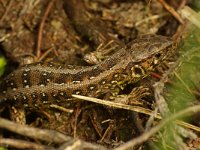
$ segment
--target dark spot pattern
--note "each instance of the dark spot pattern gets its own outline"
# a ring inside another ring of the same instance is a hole
[[[84,93],[80,90],[74,90],[72,93],[74,94],[81,95]]]
[[[66,99],[71,97],[69,93],[66,93],[66,91],[63,91],[59,90],[55,92],[51,92],[50,94],[52,97],[54,102],[55,99],[57,101],[66,100]]]
[[[59,90],[58,93],[59,97],[62,99],[66,99],[70,97],[72,97],[68,95],[70,94],[68,94],[64,91]]]
[[[7,88],[14,89],[12,88],[17,88],[17,84],[16,83],[13,79],[8,79],[10,80],[5,80],[8,82],[6,84]]]
[[[87,72],[87,76],[90,77],[95,77],[99,75],[100,73],[104,71],[104,69],[100,66],[95,66],[94,68],[93,66],[91,70]]]
[[[93,84],[90,84],[87,88],[88,93],[89,91],[93,91],[97,90],[97,85]]]
[[[105,79],[103,79],[97,84],[102,85],[104,85],[108,83],[109,82]]]
[[[84,74],[82,73],[84,72],[80,72],[78,73],[72,77],[72,82],[76,84],[76,83],[80,83],[79,82],[79,81],[83,81]],[[77,80],[78,82],[76,82]]]
[[[31,73],[30,69],[24,69],[21,74],[21,79],[22,85],[24,88],[32,86],[31,85],[31,79],[30,81],[31,77]]]
[[[22,104],[28,103],[29,98],[28,97],[25,93],[20,93],[19,96],[20,101],[21,99]]]
[[[48,94],[44,92],[42,92],[41,94],[40,92],[40,97],[42,101],[48,101]]]
[[[106,67],[104,68],[109,69],[111,68],[117,64],[118,60],[114,59],[108,59],[105,64]]]
[[[38,96],[36,92],[32,92],[31,94],[31,98],[34,100],[38,99]]]
[[[53,99],[60,100],[60,98],[58,94],[58,92],[51,92],[50,95],[51,95]]]
[[[127,63],[129,64],[127,65],[125,70],[128,76],[131,76],[132,72],[132,69],[135,64],[134,62],[129,62],[131,63]]]
[[[69,75],[70,74],[66,74],[62,73],[58,75],[55,79],[55,83],[61,84],[66,83],[67,79]]]
[[[51,82],[53,80],[54,74],[55,73],[44,71],[42,71],[40,74],[40,80],[38,84],[39,85],[45,85],[45,86],[49,83],[47,82]]]

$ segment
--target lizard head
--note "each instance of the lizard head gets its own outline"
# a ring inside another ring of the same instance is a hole
[[[142,62],[146,63],[146,66],[149,62],[149,67],[145,66],[147,67],[144,67],[149,70],[155,66],[156,66],[162,62],[175,47],[174,44],[174,42],[168,37],[163,36],[159,35],[143,35],[132,42],[126,47],[128,47],[127,50],[129,50],[133,59],[134,62],[138,62],[141,64]]]
[[[132,56],[136,61],[138,61],[146,59],[153,57],[155,57],[158,59],[164,59],[169,50],[172,49],[173,45],[174,42],[168,37],[163,36],[159,35],[145,35],[141,36],[135,40],[131,42],[128,46]]]
[[[132,64],[134,64],[131,69],[133,78],[139,77],[137,78],[139,78],[147,76],[150,71],[154,70],[157,65],[161,64],[162,61],[166,59],[175,47],[175,45],[173,41],[169,38],[164,36],[156,35],[146,35],[142,36],[133,41],[128,45],[126,50],[128,51],[131,56],[132,62]]]

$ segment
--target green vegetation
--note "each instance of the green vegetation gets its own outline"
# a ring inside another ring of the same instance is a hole
[[[6,59],[2,56],[0,56],[0,76],[2,76],[4,72],[6,64]]]
[[[166,94],[167,92],[166,100],[171,114],[179,111],[188,107],[193,106],[198,103],[197,98],[199,97],[200,89],[200,33],[200,29],[192,25],[189,25],[184,36],[185,36],[179,47],[179,56],[180,56],[177,62],[177,68],[171,72],[171,79],[170,77],[171,84],[167,87]],[[158,135],[158,139],[161,139],[158,145],[153,148],[162,149],[177,149],[184,148],[181,146],[186,146],[182,140],[183,136],[183,134],[186,130],[181,132],[181,134],[176,130],[178,129],[175,123],[171,122],[165,129],[163,132]],[[182,120],[189,122],[191,117],[185,116]],[[188,134],[187,132],[184,136],[187,138]],[[198,120],[194,121],[198,122]],[[166,117],[170,117],[170,114],[169,116]]]

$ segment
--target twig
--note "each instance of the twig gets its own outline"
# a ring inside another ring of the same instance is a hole
[[[77,149],[85,148],[97,150],[101,149],[102,150],[107,150],[106,148],[102,146],[97,144],[93,144],[79,140],[80,139],[75,139],[53,130],[41,129],[36,128],[23,125],[12,122],[8,120],[4,119],[0,117],[0,128],[6,129],[12,132],[25,136],[35,139],[37,139],[49,142],[50,143],[55,143],[59,144],[63,143],[65,147],[69,147],[69,149],[73,147],[78,147]],[[9,144],[9,142],[11,146],[14,145],[15,140],[7,140],[5,139],[2,143],[2,139],[0,137],[0,145],[5,145],[6,143]],[[20,143],[22,141],[17,141],[16,148]],[[28,142],[23,146],[28,146],[29,143]],[[35,146],[39,146],[37,145],[32,145]],[[33,144],[35,143],[30,143]],[[76,144],[79,143],[81,144]]]
[[[37,61],[39,62],[43,60],[52,50],[52,48],[49,49],[42,54],[42,56],[36,58],[39,59]]]
[[[167,80],[168,82],[168,76],[179,66],[180,62],[180,60],[177,60],[175,64],[167,71],[164,73],[159,82],[158,82],[153,85],[154,87],[155,93],[154,91],[155,99],[156,103],[160,113],[161,113],[162,118],[163,117],[168,116],[166,115],[170,113],[169,110],[169,109],[165,100],[163,96],[162,96],[164,89],[164,84]]]
[[[8,130],[19,134],[25,136],[35,139],[39,139],[44,141],[58,143],[62,143],[71,140],[72,138],[58,132],[52,130],[40,129],[32,127],[21,125],[10,121],[2,118],[0,118],[0,128],[6,129]]]
[[[179,5],[178,9],[180,9],[184,7],[186,5],[187,1],[188,0],[182,0],[180,4]]]
[[[2,23],[4,19],[7,15],[11,7],[13,2],[15,1],[11,0],[10,0],[8,6],[7,6],[5,11],[0,20],[0,25],[1,23],[1,21]]]
[[[72,97],[73,97],[84,100],[97,103],[100,104],[101,104],[113,107],[118,108],[129,110],[130,110],[141,113],[148,115],[151,115],[152,111],[148,109],[142,107],[136,106],[132,106],[119,103],[109,101],[95,98],[91,97],[84,96],[80,95],[73,94]],[[161,116],[158,114],[157,113],[156,118],[160,118],[161,120]]]
[[[73,131],[73,137],[76,137],[77,133],[77,127],[78,117],[80,114],[82,110],[80,109],[78,108],[80,107],[78,107],[75,112],[74,126]]]
[[[163,6],[166,10],[170,12],[181,24],[184,24],[184,22],[180,15],[173,9],[175,8],[173,8],[169,5],[163,0],[158,0]]]
[[[58,106],[60,105],[51,104],[50,107],[53,108],[57,109],[58,110],[62,111],[66,113],[71,113],[75,110],[64,108],[66,107]]]
[[[72,97],[73,97],[84,100],[96,103],[101,104],[108,106],[114,107],[115,108],[119,108],[133,111],[148,115],[152,115],[153,111],[152,110],[137,106],[132,106],[119,103],[108,101],[104,100],[91,97],[84,96],[80,95],[77,95],[73,94]],[[191,124],[181,121],[177,120],[176,122],[177,124],[190,129],[200,132],[200,128]],[[158,113],[156,114],[154,114],[156,119],[162,119],[161,115]]]
[[[182,79],[176,71],[174,71],[174,73],[175,75],[182,84],[192,96],[193,93],[192,91],[188,86]]]
[[[51,0],[48,5],[43,17],[42,18],[39,28],[38,35],[37,45],[36,52],[36,58],[39,58],[40,56],[41,50],[42,36],[44,26],[45,22],[46,19],[50,11],[53,6],[53,5],[56,0]]]
[[[156,20],[157,18],[157,20],[164,17],[168,15],[167,13],[162,13],[162,14],[150,16],[150,17],[143,19],[135,23],[135,25],[136,27],[144,23],[152,20]]]
[[[13,139],[5,138],[0,138],[0,146],[11,147],[21,149],[34,149],[38,150],[36,149],[44,150],[48,149],[49,150],[54,150],[54,148],[47,146],[42,145],[31,142],[26,141],[22,140]]]
[[[92,143],[84,142],[80,140],[75,140],[77,141],[72,141],[71,143],[69,142],[65,143],[58,148],[57,150],[86,150],[84,149],[93,150],[108,150],[108,149],[100,145],[99,145]]]
[[[131,148],[142,143],[146,141],[152,136],[159,131],[165,126],[172,121],[173,121],[183,116],[189,115],[189,114],[191,115],[195,113],[200,112],[200,105],[196,105],[196,106],[189,107],[177,113],[170,116],[170,117],[163,120],[156,126],[150,129],[149,131],[144,133],[140,136],[136,138],[135,138],[132,140],[117,148],[114,150],[123,150]]]
[[[200,19],[199,21],[200,14],[194,11],[194,10],[187,6],[183,7],[180,11],[180,13],[183,17],[188,19],[191,23],[195,25],[199,28],[200,28]]]
[[[162,94],[163,94],[164,87],[164,83],[163,79],[167,78],[168,77],[164,75],[159,82],[155,83],[154,86],[155,91],[154,92],[156,104],[159,110],[159,113],[160,111],[162,117],[164,117],[168,116],[170,112],[168,106],[167,101],[166,103],[165,99]]]

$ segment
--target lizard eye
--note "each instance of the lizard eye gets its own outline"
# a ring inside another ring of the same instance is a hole
[[[143,72],[141,68],[137,67],[136,66],[134,70],[136,74],[141,75],[143,74]]]

